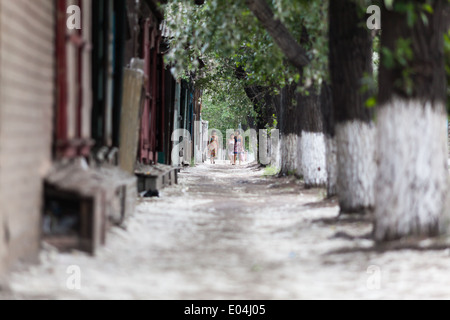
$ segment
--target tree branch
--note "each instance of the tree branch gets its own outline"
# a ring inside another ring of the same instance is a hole
[[[266,30],[271,36],[282,51],[290,63],[298,69],[301,69],[310,63],[310,60],[307,56],[306,51],[294,38],[286,27],[280,20],[276,19],[271,9],[265,0],[246,0],[247,5]]]

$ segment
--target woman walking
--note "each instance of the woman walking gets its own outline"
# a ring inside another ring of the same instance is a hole
[[[228,156],[231,164],[234,165],[235,165],[234,157],[235,145],[235,135],[233,134],[231,134],[230,138],[228,141]]]
[[[215,158],[217,157],[218,153],[218,145],[219,147],[217,133],[218,132],[214,131],[213,130],[212,135],[208,143],[208,146],[211,164],[215,164]]]
[[[239,131],[236,131],[235,136],[235,142],[234,159],[234,163],[235,165],[239,157],[239,165],[243,164],[242,163],[242,156],[244,149],[244,141]]]

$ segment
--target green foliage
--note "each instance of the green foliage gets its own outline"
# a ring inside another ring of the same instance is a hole
[[[268,135],[271,136],[271,132],[272,130],[277,129],[278,125],[278,120],[276,115],[274,114],[272,115],[273,121],[272,126],[267,125]]]
[[[384,47],[381,50],[383,57],[383,63],[385,68],[390,69],[396,69],[401,71],[401,77],[393,84],[398,88],[404,91],[407,95],[411,95],[413,91],[413,87],[412,76],[413,71],[409,64],[413,59],[413,51],[411,47],[411,39],[398,38],[394,50]]]
[[[377,104],[377,98],[373,96],[369,98],[366,102],[366,107],[370,108],[374,108]]]
[[[407,22],[408,26],[411,27],[415,24],[418,18],[420,18],[424,24],[428,24],[429,20],[427,14],[433,14],[434,12],[432,5],[433,0],[426,0],[424,4],[422,1],[404,1],[384,0],[384,4],[388,10],[394,10],[398,12],[406,14]]]
[[[384,0],[384,4],[388,10],[394,10],[398,12],[406,14],[407,22],[408,26],[412,28],[416,22],[419,17],[426,26],[429,22],[428,15],[434,14],[434,10],[432,5],[434,0],[414,1]]]
[[[213,92],[209,90],[204,92],[202,101],[203,105],[202,118],[209,121],[209,128],[219,130],[224,135],[222,139],[227,140],[226,134],[227,130],[234,130],[238,129],[240,125],[245,126],[247,125],[247,119],[254,112],[248,99],[244,94],[240,93],[239,96],[243,99],[241,104],[236,102],[235,99],[237,95],[228,95],[223,92]],[[234,90],[239,90],[239,87],[230,87],[230,93]]]
[[[384,47],[382,49],[382,53],[384,58],[383,62],[385,67],[388,69],[392,69],[398,67],[407,67],[408,63],[413,59],[413,52],[411,46],[411,39],[398,38],[397,40],[395,49],[393,51],[388,48]]]
[[[170,42],[171,50],[166,60],[174,65],[173,72],[179,76],[186,72],[199,71],[199,57],[208,65],[210,61],[205,60],[213,59],[221,65],[226,64],[230,67],[243,67],[247,74],[247,84],[283,86],[288,82],[301,80],[297,70],[286,64],[283,54],[257,20],[246,6],[245,1],[209,0],[202,6],[195,6],[192,1],[170,0],[165,8],[168,25],[172,31],[173,37]],[[327,76],[327,65],[328,51],[327,36],[328,32],[327,1],[283,0],[272,0],[274,14],[288,27],[294,37],[300,42],[303,29],[307,30],[309,37],[307,43],[301,43],[309,50],[308,54],[313,60],[310,66],[305,69],[303,77],[304,81],[318,81]]]
[[[394,0],[384,0],[385,5],[387,9],[392,10],[393,8],[393,6]]]
[[[395,85],[404,89],[407,94],[410,94],[412,90],[412,79],[411,81],[412,70],[407,67],[408,63],[413,57],[411,46],[409,39],[400,39],[397,43],[395,51],[393,52],[386,48],[382,48],[381,50],[384,60],[384,66],[390,69],[398,67],[402,69],[402,78]],[[418,18],[420,18],[423,24],[428,25],[429,21],[428,16],[434,14],[433,4],[433,0],[419,1],[384,0],[385,6],[390,10],[394,10],[406,14],[408,24],[411,28],[415,24]],[[444,48],[446,64],[445,66],[448,85],[450,82],[450,30],[444,35]],[[447,84],[447,109],[450,114],[450,88]]]
[[[373,40],[373,52],[372,63],[373,71],[371,74],[365,73],[362,80],[361,93],[364,94],[368,93],[369,96],[366,101],[364,105],[368,108],[375,108],[378,102],[377,99],[378,87],[379,87],[378,83],[378,79],[380,60],[380,35],[376,35]]]
[[[270,4],[275,14],[287,27],[299,43],[306,30],[308,35],[307,40],[303,40],[302,44],[307,50],[312,62],[302,73],[287,63],[283,54],[266,31],[248,8],[244,1],[208,0],[201,6],[194,5],[192,1],[168,0],[164,7],[168,27],[171,31],[170,50],[165,61],[173,66],[172,71],[175,76],[195,75],[196,85],[204,89],[207,94],[203,118],[217,124],[229,126],[241,121],[252,113],[250,101],[245,98],[244,88],[254,84],[265,87],[278,88],[293,82],[302,83],[306,86],[321,82],[328,77],[328,24],[327,11],[328,1],[284,0],[273,0]],[[244,72],[237,80],[236,68]],[[233,115],[241,118],[232,120]],[[219,116],[218,112],[225,112]]]

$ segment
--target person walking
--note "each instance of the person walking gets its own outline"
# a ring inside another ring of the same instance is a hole
[[[235,135],[233,134],[231,134],[230,138],[228,141],[228,156],[231,164],[234,165],[235,165],[234,155],[235,145]]]
[[[217,157],[218,153],[218,146],[219,148],[217,132],[215,131],[213,131],[210,139],[208,143],[208,147],[210,158],[211,164],[215,164],[215,158]]]
[[[235,136],[235,140],[234,159],[234,164],[236,164],[239,158],[239,165],[243,164],[242,163],[242,156],[244,149],[244,140],[239,131],[236,131]]]

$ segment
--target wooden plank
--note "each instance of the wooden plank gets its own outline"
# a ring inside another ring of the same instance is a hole
[[[80,248],[80,238],[77,236],[46,236],[45,238],[45,242],[59,250],[61,252],[68,252],[76,248]]]
[[[122,108],[122,112],[120,130],[120,140],[119,165],[121,169],[131,174],[134,174],[135,165],[138,153],[140,126],[140,117],[142,106],[142,94],[144,74],[141,71],[129,69],[125,69],[124,72]]]
[[[81,200],[80,207],[80,228],[79,232],[80,242],[80,249],[87,252],[91,254],[93,253],[93,248],[94,246],[92,242],[92,233],[93,229],[92,225],[94,221],[93,217],[92,206],[89,205],[89,201]]]

